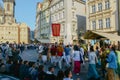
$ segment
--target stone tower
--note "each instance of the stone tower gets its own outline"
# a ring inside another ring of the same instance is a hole
[[[4,6],[4,10],[5,20],[5,24],[6,22],[9,23],[15,23],[14,12],[15,14],[15,0],[3,0]]]

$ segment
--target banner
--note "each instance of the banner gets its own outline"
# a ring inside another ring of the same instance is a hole
[[[60,36],[60,24],[52,24],[52,35],[55,36]]]

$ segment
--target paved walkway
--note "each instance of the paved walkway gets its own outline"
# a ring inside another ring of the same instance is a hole
[[[36,62],[38,58],[38,54],[36,50],[26,50],[21,54],[20,55],[22,58],[24,60]],[[77,75],[73,74],[73,80],[87,80],[87,73],[88,63],[84,64],[86,65],[81,65],[81,70],[80,75]],[[45,66],[44,64],[45,68],[45,71],[47,71],[47,70],[50,65],[48,62]],[[59,71],[59,68],[57,67],[55,67],[55,73],[57,76],[57,72]],[[65,70],[65,69],[66,68],[62,69]]]
[[[36,62],[38,58],[38,54],[36,50],[25,50],[24,52],[19,55],[22,57],[23,61],[24,60],[35,62]]]

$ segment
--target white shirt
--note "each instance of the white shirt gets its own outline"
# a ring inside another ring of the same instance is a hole
[[[96,52],[90,52],[89,55],[89,64],[96,64],[96,62],[97,60],[98,62],[97,57],[95,53]]]
[[[43,50],[43,46],[41,44],[39,47],[39,52],[40,54]]]
[[[82,57],[84,54],[84,50],[81,46],[80,50],[82,53]]]
[[[76,61],[80,61],[80,52],[78,51],[74,51],[73,56],[73,60]]]

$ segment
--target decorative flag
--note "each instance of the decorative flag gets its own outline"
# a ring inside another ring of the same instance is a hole
[[[52,24],[52,35],[55,36],[60,36],[60,24]]]

